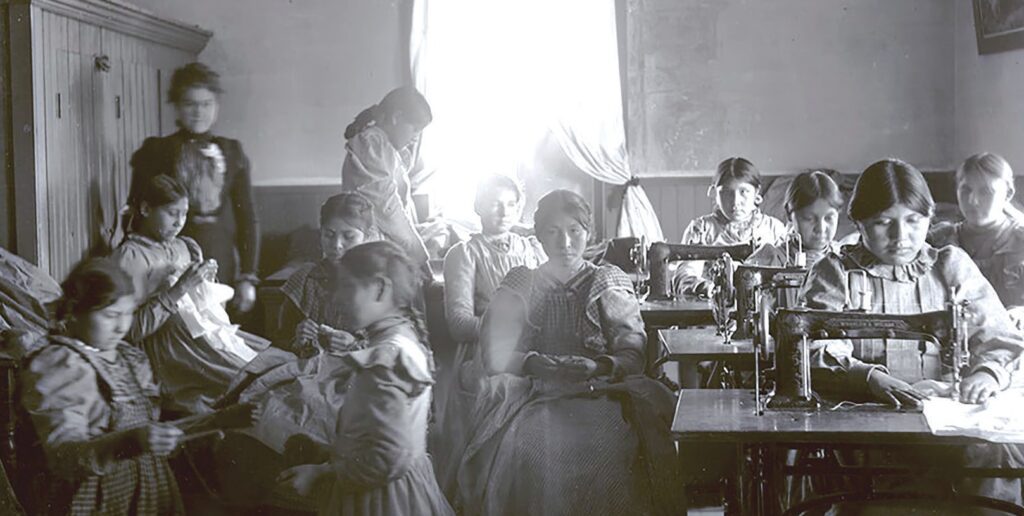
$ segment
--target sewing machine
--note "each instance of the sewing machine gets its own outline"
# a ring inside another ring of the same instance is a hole
[[[795,409],[810,410],[817,409],[819,404],[812,391],[809,352],[809,342],[813,340],[842,339],[900,339],[930,342],[939,347],[944,365],[951,368],[954,397],[958,395],[963,372],[969,363],[967,323],[965,311],[966,302],[952,302],[946,310],[915,314],[880,314],[861,312],[840,312],[813,310],[803,308],[781,309],[776,316],[775,333],[776,389],[767,404],[768,409]]]
[[[638,294],[642,293],[646,286],[646,274],[648,269],[647,258],[647,241],[645,237],[620,237],[609,241],[599,261],[611,264],[620,268],[629,276]]]
[[[780,300],[787,290],[792,290],[800,287],[806,274],[806,269],[799,267],[774,267],[750,265],[741,265],[736,269],[734,282],[736,286],[736,309],[737,339],[751,339],[754,353],[755,389],[755,404],[760,407],[761,389],[765,382],[761,363],[769,358],[770,323],[776,309],[788,305]]]
[[[782,303],[766,303],[764,297],[771,292],[777,300],[782,289],[796,289],[800,287],[806,274],[806,269],[799,267],[772,267],[740,264],[736,269],[734,280],[736,287],[736,304],[737,338],[754,338],[755,345],[767,343],[768,327],[771,308],[782,306]],[[768,311],[768,317],[758,316],[763,310]]]
[[[754,251],[752,243],[727,246],[714,246],[679,244],[671,244],[659,242],[651,245],[647,253],[647,263],[650,270],[650,299],[666,300],[675,298],[672,283],[669,276],[669,263],[673,261],[706,260],[713,260],[728,254],[731,260],[741,261],[747,258]]]
[[[711,261],[708,269],[712,283],[712,287],[709,293],[709,299],[713,318],[715,322],[718,335],[723,337],[725,344],[731,344],[731,339],[736,327],[735,323],[731,316],[731,310],[735,301],[735,290],[733,282],[733,277],[735,273],[735,265],[728,253],[723,253],[721,256]]]

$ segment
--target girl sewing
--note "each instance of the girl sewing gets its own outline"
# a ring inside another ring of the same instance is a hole
[[[465,515],[572,514],[667,514],[679,510],[673,497],[678,484],[675,449],[667,433],[673,397],[665,386],[643,375],[645,335],[637,301],[629,278],[613,265],[596,266],[582,258],[593,222],[590,206],[576,193],[558,189],[541,198],[534,217],[536,232],[548,259],[534,270],[519,266],[508,273],[490,303],[481,328],[480,361],[487,374],[479,388],[468,439],[458,474],[458,504]]]
[[[940,224],[932,229],[928,240],[935,245],[956,245],[965,250],[994,288],[1019,328],[1024,327],[1024,214],[1011,204],[1015,192],[1013,171],[1005,159],[993,153],[981,153],[969,157],[956,171],[958,205],[964,218],[961,222]]]
[[[453,514],[437,483],[426,446],[434,368],[421,318],[412,306],[420,291],[420,271],[398,246],[389,242],[371,242],[352,248],[342,258],[336,272],[337,299],[346,330],[366,332],[367,348],[346,354],[346,361],[352,369],[348,397],[337,421],[337,434],[328,462],[293,467],[283,472],[279,480],[291,486],[303,497],[311,497],[319,502],[321,514],[345,514],[444,515]]]
[[[857,300],[858,307],[874,313],[919,313],[946,309],[950,301],[969,301],[972,313],[979,314],[969,326],[971,361],[961,385],[960,401],[967,403],[981,403],[1010,385],[1012,372],[1024,347],[1024,337],[1015,330],[998,296],[966,253],[953,246],[936,249],[925,242],[935,204],[922,174],[915,167],[898,160],[882,160],[868,167],[858,179],[848,211],[860,234],[860,243],[826,255],[810,269],[802,292],[808,308],[841,311],[848,307],[848,300]],[[814,341],[810,360],[815,391],[849,400],[872,400],[897,405],[919,405],[928,394],[940,394],[941,387],[933,383],[929,393],[916,382],[944,379],[937,348],[930,344],[921,353],[918,342],[892,340]],[[1004,445],[974,445],[965,447],[957,460],[970,466],[993,467],[1020,466],[1022,458],[1020,447]],[[1021,503],[1019,480],[987,479],[965,481],[962,490]],[[892,453],[878,453],[880,460],[899,461],[939,460],[929,451],[909,447]],[[913,488],[908,480],[902,487]]]
[[[787,233],[784,223],[760,211],[759,206],[762,200],[760,192],[762,178],[759,171],[747,158],[733,157],[720,162],[708,194],[714,193],[714,208],[713,213],[696,218],[687,226],[682,239],[682,244],[713,245],[731,245],[752,242],[756,245],[779,242]],[[674,277],[675,291],[680,294],[694,296],[705,296],[710,290],[711,283],[704,270],[704,261],[687,261],[680,264]]]
[[[432,114],[426,99],[413,87],[401,87],[390,92],[377,104],[363,110],[345,130],[347,154],[342,167],[342,187],[344,191],[353,191],[363,194],[375,207],[374,213],[380,232],[384,238],[400,245],[414,262],[429,270],[429,257],[422,239],[414,227],[417,221],[415,209],[411,199],[411,186],[409,174],[415,163],[414,144],[420,133],[432,120]]]
[[[331,268],[341,259],[346,250],[376,237],[376,228],[373,215],[373,205],[359,193],[343,193],[331,197],[321,206],[320,213],[319,243],[322,257],[320,261],[302,266],[291,275],[281,289],[285,297],[279,316],[279,324],[282,332],[275,341],[278,347],[290,350],[300,355],[307,355],[323,344],[323,348],[343,351],[353,344],[351,334],[337,328],[339,315],[336,306],[330,300],[329,276]]]
[[[160,381],[168,410],[178,413],[201,413],[209,411],[214,400],[221,395],[242,366],[256,354],[223,320],[206,334],[194,337],[196,328],[186,325],[183,315],[199,321],[202,316],[204,295],[199,295],[199,289],[216,278],[218,262],[204,259],[200,248],[191,238],[179,236],[189,212],[188,190],[177,180],[167,175],[148,176],[137,190],[133,205],[132,226],[128,235],[111,256],[131,277],[138,306],[129,337],[146,351]]]
[[[64,294],[57,307],[59,329],[48,337],[48,343],[29,357],[20,377],[21,401],[38,433],[54,481],[50,483],[50,495],[40,502],[47,504],[49,513],[90,515],[185,514],[178,487],[166,458],[184,437],[181,429],[159,422],[158,390],[145,353],[122,341],[131,326],[135,304],[133,281],[111,259],[91,259],[77,265],[62,286]]]
[[[788,187],[784,206],[789,219],[789,226],[795,230],[795,234],[786,236],[781,242],[765,243],[754,252],[745,262],[756,265],[779,267],[794,266],[811,266],[826,253],[839,250],[834,240],[838,225],[841,209],[846,205],[837,183],[827,174],[820,171],[803,172],[795,177]]]
[[[352,369],[343,356],[363,343],[341,328],[341,307],[332,299],[332,273],[347,250],[376,235],[371,205],[361,194],[343,193],[331,197],[322,205],[320,213],[320,241],[322,260],[299,267],[282,288],[285,298],[281,311],[282,330],[275,347],[269,348],[245,366],[243,372],[235,378],[224,401],[239,401],[253,403],[258,407],[259,417],[253,428],[228,435],[225,447],[233,451],[223,455],[225,476],[237,475],[232,483],[258,485],[256,478],[271,480],[289,463],[303,462],[303,443],[331,444],[335,436],[335,423],[344,403]],[[255,493],[230,493],[235,498],[252,499]],[[239,465],[238,455],[246,455],[247,461]]]

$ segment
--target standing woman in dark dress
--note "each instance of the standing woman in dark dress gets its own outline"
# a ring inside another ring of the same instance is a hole
[[[129,201],[131,206],[149,178],[161,174],[177,178],[188,189],[189,209],[186,224],[180,235],[195,239],[206,257],[215,259],[218,264],[218,282],[235,286],[235,295],[231,303],[238,311],[248,312],[254,304],[259,248],[259,232],[252,192],[249,161],[237,140],[213,135],[211,129],[218,117],[219,95],[223,92],[218,74],[202,63],[191,63],[174,71],[168,93],[168,101],[174,105],[179,130],[168,137],[148,137],[131,159],[133,173]]]

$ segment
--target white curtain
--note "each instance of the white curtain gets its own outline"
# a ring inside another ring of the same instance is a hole
[[[443,199],[472,199],[473,179],[484,173],[515,174],[518,166],[540,141],[552,135],[571,162],[586,174],[607,184],[626,185],[615,236],[646,236],[649,241],[664,241],[659,221],[641,185],[633,179],[626,152],[619,71],[615,5],[613,0],[415,0],[411,36],[412,73],[417,87],[426,96],[434,111],[434,122],[424,131],[420,152],[426,167],[437,170],[431,191]]]

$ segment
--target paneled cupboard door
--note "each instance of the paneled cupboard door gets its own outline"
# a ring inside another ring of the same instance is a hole
[[[93,53],[99,47],[98,30],[71,19],[42,11],[43,39],[43,102],[45,109],[42,118],[46,159],[44,167],[37,167],[38,179],[46,194],[42,198],[45,220],[39,227],[38,239],[45,252],[46,266],[53,276],[61,279],[90,248],[95,239],[95,215],[90,208],[97,186],[94,179],[99,173],[99,134],[103,131],[96,114],[102,101],[96,94],[97,81]]]
[[[40,265],[58,280],[64,277],[79,259],[118,243],[115,229],[129,189],[130,157],[146,137],[163,135],[174,122],[166,120],[162,96],[168,71],[195,59],[212,34],[194,26],[161,18],[125,3],[96,0],[23,0],[6,5],[11,30],[1,37],[9,38],[11,52],[24,72],[11,78],[13,145],[9,162],[14,170],[16,243],[18,253]]]

